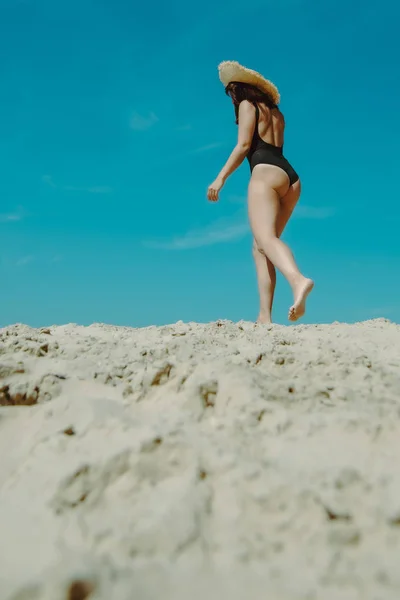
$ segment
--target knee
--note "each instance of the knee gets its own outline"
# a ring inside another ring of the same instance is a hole
[[[252,251],[254,258],[256,258],[260,255],[261,255],[265,256],[265,252],[262,247],[258,245],[258,243],[254,240],[253,242]]]
[[[274,243],[277,238],[277,236],[272,234],[270,235],[266,235],[261,239],[256,242],[253,243],[253,254],[262,254],[263,256],[267,256],[268,252],[268,250]]]

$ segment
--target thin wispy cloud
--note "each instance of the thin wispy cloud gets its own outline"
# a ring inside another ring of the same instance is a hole
[[[234,203],[241,203],[242,207],[233,217],[218,219],[206,227],[190,230],[181,236],[177,236],[169,240],[153,240],[145,241],[144,245],[149,248],[167,250],[183,250],[203,247],[221,243],[227,243],[237,241],[250,233],[250,229],[247,217],[245,213],[246,201],[245,197],[233,196],[229,199]],[[322,219],[330,217],[334,214],[334,210],[322,207],[318,208],[308,207],[302,206],[299,216],[304,219]]]
[[[22,220],[25,215],[24,211],[23,211],[22,207],[18,207],[17,211],[6,213],[0,213],[0,222],[3,223],[12,222],[16,222]]]
[[[93,194],[109,194],[113,192],[113,189],[109,186],[87,186],[89,187],[81,186],[59,185],[54,182],[53,177],[49,175],[45,175],[42,177],[42,181],[49,186],[56,189],[60,189],[65,191],[78,192],[83,192]]]
[[[215,244],[232,242],[240,239],[249,233],[249,226],[245,218],[236,219],[220,219],[206,227],[191,230],[181,236],[177,236],[168,241],[148,241],[143,244],[150,248],[168,250],[182,250],[198,248]]]
[[[136,131],[145,131],[149,129],[155,125],[159,120],[157,116],[152,112],[147,115],[142,115],[136,112],[134,112],[131,117],[130,122],[130,128]]]
[[[57,187],[55,183],[53,181],[52,177],[49,175],[45,175],[42,177],[42,181],[51,187],[55,188]]]
[[[307,219],[326,219],[331,217],[335,215],[336,211],[334,207],[316,207],[299,204],[295,209],[293,216],[300,218]]]
[[[30,255],[29,255],[22,257],[16,261],[16,266],[22,266],[26,265],[30,263],[34,260],[34,256]]]
[[[224,144],[221,142],[217,142],[202,146],[189,151],[190,154],[201,153],[206,152],[220,147]]]

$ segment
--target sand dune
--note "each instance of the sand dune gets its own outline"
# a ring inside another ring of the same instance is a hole
[[[351,325],[256,326],[246,322],[193,323],[135,329],[96,324],[89,327],[69,325],[40,330],[17,324],[0,331],[0,600],[176,600],[182,598],[296,600],[398,600],[400,592],[400,326],[382,319]]]

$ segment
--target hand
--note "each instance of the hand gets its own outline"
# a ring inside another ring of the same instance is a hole
[[[217,202],[219,198],[219,193],[222,188],[224,184],[224,182],[221,178],[217,178],[208,188],[207,194],[208,200],[212,201],[213,202]]]

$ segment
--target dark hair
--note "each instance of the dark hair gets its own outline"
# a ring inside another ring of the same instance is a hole
[[[231,97],[234,104],[236,119],[236,123],[238,123],[239,104],[244,100],[247,100],[252,103],[257,102],[263,103],[271,109],[277,106],[269,95],[253,85],[246,83],[233,81],[228,84],[225,89],[226,94]]]

